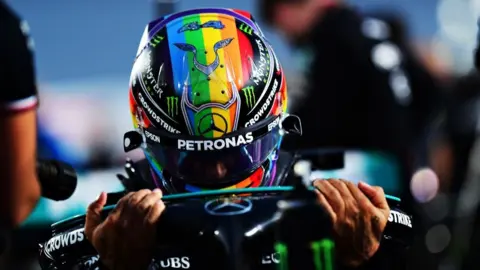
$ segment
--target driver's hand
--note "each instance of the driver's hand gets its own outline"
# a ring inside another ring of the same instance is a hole
[[[141,190],[136,192],[132,192],[123,197],[117,204],[115,208],[104,221],[99,214],[107,202],[107,197],[106,193],[102,193],[97,200],[90,204],[87,211],[85,227],[85,233],[87,238],[92,244],[99,254],[101,262],[110,270],[147,269],[152,259],[152,254],[156,239],[156,224],[165,207],[161,200],[162,194],[160,190]]]
[[[326,180],[315,180],[312,184],[316,187],[320,202],[332,219],[333,223],[337,253],[339,261],[349,267],[357,267],[369,260],[375,254],[379,248],[381,237],[386,226],[390,211],[383,189],[381,187],[371,186],[365,183],[361,182],[357,185],[347,181],[338,179],[328,179]]]

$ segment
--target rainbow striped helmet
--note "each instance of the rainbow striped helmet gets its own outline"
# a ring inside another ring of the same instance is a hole
[[[286,110],[287,101],[285,76],[272,48],[249,13],[237,10],[212,8],[188,10],[163,17],[148,24],[143,34],[132,70],[130,82],[130,108],[135,128],[143,135],[143,150],[152,170],[156,185],[171,192],[194,191],[201,189],[240,188],[274,184],[275,164],[282,136],[281,120]]]

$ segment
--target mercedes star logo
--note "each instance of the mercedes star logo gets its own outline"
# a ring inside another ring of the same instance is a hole
[[[211,215],[222,216],[226,216],[239,215],[244,214],[248,212],[252,209],[252,201],[245,199],[240,199],[236,198],[234,199],[217,199],[209,201],[205,204],[205,211]]]
[[[217,113],[209,113],[211,114],[207,114],[200,118],[199,124],[198,124],[197,128],[199,135],[203,135],[211,131],[216,131],[222,133],[222,135],[226,135],[228,128],[228,124],[226,119],[221,115]]]

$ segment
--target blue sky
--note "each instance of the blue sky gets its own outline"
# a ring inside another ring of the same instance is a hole
[[[36,55],[38,75],[40,82],[82,79],[106,76],[123,77],[127,80],[139,40],[146,23],[154,17],[153,0],[106,0],[98,1],[94,0],[74,1],[52,0],[33,1],[29,0],[12,0],[8,2],[29,22],[36,46]],[[366,9],[387,7],[407,15],[410,25],[414,26],[412,34],[427,36],[433,34],[436,26],[435,17],[435,10],[436,0],[362,0],[357,2],[360,8]],[[240,1],[226,0],[179,0],[178,9],[185,9],[195,7],[210,7],[219,5],[239,8],[256,12],[255,0],[244,0]],[[292,57],[288,48],[279,37],[267,29],[266,34],[271,40],[282,62],[290,62]]]

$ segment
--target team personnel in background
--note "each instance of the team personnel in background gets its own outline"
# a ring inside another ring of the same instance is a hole
[[[437,106],[440,101],[437,84],[408,47],[405,31],[395,18],[390,17],[385,20],[360,14],[341,0],[259,0],[261,13],[265,21],[277,29],[296,47],[307,53],[311,62],[306,71],[307,86],[303,89],[304,99],[296,102],[302,106],[293,106],[289,112],[297,115],[302,119],[303,133],[302,140],[291,140],[287,137],[282,146],[288,149],[334,147],[372,149],[383,151],[396,157],[402,173],[403,184],[401,198],[421,219],[420,209],[411,196],[409,184],[412,173],[417,167],[427,165],[426,144],[427,128],[436,115]],[[411,249],[409,264],[421,265],[428,264],[430,253],[426,250],[423,237],[427,231],[420,220],[415,227],[415,234],[419,236]]]
[[[448,151],[445,160],[450,163],[440,163],[449,169],[446,174],[449,191],[454,199],[453,208],[452,240],[449,246],[447,261],[456,269],[478,269],[478,251],[480,247],[480,203],[478,196],[480,189],[480,135],[480,37],[480,30],[477,29],[477,45],[473,55],[475,70],[471,73],[459,79],[452,92],[449,106],[446,113],[444,144]],[[477,25],[480,26],[480,18]]]
[[[288,149],[332,147],[361,148],[371,148],[384,151],[397,157],[404,172],[405,185],[404,190],[408,190],[407,181],[414,166],[414,156],[418,156],[418,140],[422,135],[435,107],[436,84],[428,72],[422,67],[403,41],[402,32],[390,27],[389,23],[378,19],[364,17],[338,0],[259,0],[261,13],[265,21],[277,29],[295,46],[307,53],[307,58],[311,60],[306,72],[307,85],[303,94],[304,98],[296,102],[302,106],[292,105],[290,112],[302,118],[303,134],[302,140],[285,140],[283,147]]]
[[[480,113],[480,74],[475,72],[460,78],[453,87],[446,112],[442,144],[448,151],[444,151],[443,156],[434,156],[447,162],[438,163],[450,170],[445,172],[443,182],[450,200],[448,204],[452,212],[452,238],[449,253],[451,262],[459,269],[475,269],[478,264],[478,250],[480,246],[480,214],[478,195],[480,191],[480,139],[479,133]],[[448,224],[450,220],[442,222]]]
[[[0,43],[0,80],[2,84],[0,88],[0,208],[0,225],[4,228],[11,228],[20,224],[30,213],[36,205],[41,193],[41,189],[36,176],[36,120],[37,92],[35,82],[34,62],[32,48],[34,43],[29,36],[28,24],[22,20],[4,3],[0,1],[0,35],[3,39]]]

